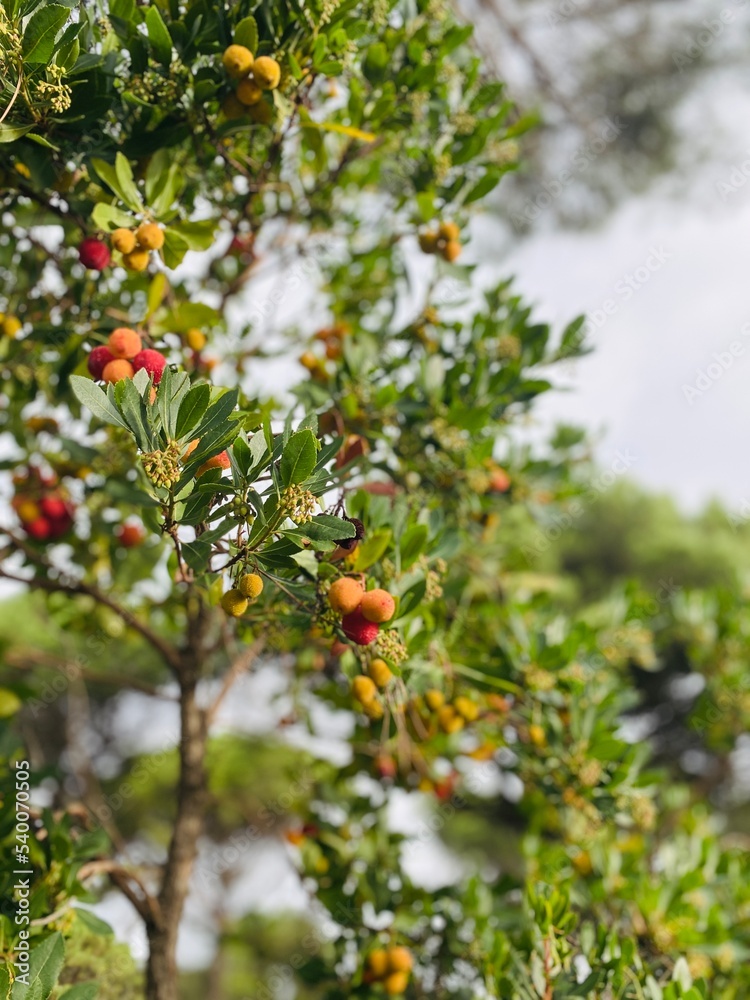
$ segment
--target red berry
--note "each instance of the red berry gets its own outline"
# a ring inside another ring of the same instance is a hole
[[[38,517],[33,521],[25,525],[25,530],[29,536],[37,540],[45,540],[51,535],[51,526],[48,520],[44,517]]]
[[[119,526],[116,530],[116,536],[120,545],[126,548],[134,547],[140,545],[146,534],[140,525],[133,523],[127,523]]]
[[[153,378],[154,384],[158,384],[161,380],[164,369],[167,363],[166,358],[158,351],[151,349],[142,349],[132,360],[133,367],[136,374],[140,369],[145,369]]]
[[[88,370],[95,380],[101,380],[104,367],[111,361],[115,359],[108,347],[103,345],[93,348],[88,357],[87,362]]]
[[[367,645],[373,642],[379,633],[379,626],[375,623],[369,622],[358,610],[346,615],[342,619],[342,628],[345,635],[350,639],[359,645]]]
[[[48,496],[40,500],[40,507],[43,515],[50,520],[56,521],[66,519],[69,517],[68,509],[65,503],[60,497]]]
[[[109,248],[106,244],[95,237],[87,237],[81,243],[79,247],[79,257],[80,261],[86,268],[94,270],[101,271],[109,265],[111,258],[111,253]]]
[[[73,523],[72,518],[66,510],[65,517],[55,520],[49,520],[49,537],[53,539],[57,539],[66,533]]]

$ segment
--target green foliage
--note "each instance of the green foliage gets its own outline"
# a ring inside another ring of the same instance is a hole
[[[2,205],[10,236],[0,242],[4,316],[0,353],[0,430],[14,437],[12,524],[0,534],[1,575],[45,593],[45,616],[25,600],[26,625],[4,627],[1,843],[14,850],[14,759],[33,757],[28,857],[33,869],[29,932],[38,987],[17,978],[19,897],[4,873],[0,995],[87,999],[93,979],[105,1000],[144,991],[123,953],[94,916],[72,905],[96,900],[111,880],[143,917],[152,950],[147,1000],[178,996],[167,970],[190,874],[197,889],[232,889],[258,843],[275,844],[324,918],[326,928],[219,911],[212,990],[237,998],[269,988],[281,939],[291,952],[285,984],[302,996],[336,998],[392,993],[469,996],[740,1000],[747,994],[746,856],[667,754],[628,735],[627,720],[647,704],[630,676],[672,674],[676,648],[705,679],[698,714],[732,686],[738,698],[704,729],[705,744],[726,763],[742,730],[744,613],[729,597],[670,592],[657,601],[634,585],[595,605],[579,605],[612,571],[654,573],[676,560],[698,585],[718,573],[670,539],[655,553],[642,553],[635,518],[603,555],[595,543],[626,515],[585,519],[587,538],[571,535],[558,559],[530,567],[526,539],[586,499],[590,465],[581,433],[561,427],[547,446],[524,446],[516,429],[553,383],[557,362],[586,353],[580,318],[558,334],[538,322],[507,280],[478,288],[472,263],[456,263],[470,214],[514,164],[508,144],[528,126],[475,56],[469,30],[434,0],[306,5],[139,4],[112,0],[104,12],[6,2],[0,25],[3,37]],[[124,750],[108,724],[126,690],[179,711],[182,726],[155,752]],[[102,389],[87,374],[87,354],[125,325],[168,361],[159,379],[144,369]],[[134,227],[155,221],[165,240],[139,271],[118,251],[95,277],[77,258],[80,238]],[[224,699],[253,698],[236,681],[262,657],[279,684],[267,707],[271,730],[252,736],[220,727]],[[231,41],[280,61],[281,84],[243,111],[220,57]],[[380,624],[341,617],[328,600],[332,583],[343,577],[392,597],[394,617]],[[410,871],[410,858],[441,839],[464,850],[462,873],[428,888]],[[279,275],[283,296],[307,290],[312,303],[290,330],[272,316],[280,297],[264,289],[265,267]],[[393,946],[407,948],[416,962],[405,982],[375,973],[370,955]],[[401,800],[432,808],[420,836],[397,831],[388,813]],[[46,499],[76,522],[64,536],[32,531]],[[272,373],[303,349],[291,396]],[[248,572],[260,575],[263,591],[247,602],[235,589]],[[341,763],[334,766],[320,748],[336,719]],[[287,732],[317,737],[301,752]],[[200,976],[189,976],[184,995],[205,989]],[[127,855],[138,842],[148,847],[142,864]],[[556,572],[580,568],[573,586]]]

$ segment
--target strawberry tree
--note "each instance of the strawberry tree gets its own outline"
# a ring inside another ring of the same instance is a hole
[[[2,871],[0,995],[14,998],[234,996],[424,996],[741,998],[745,993],[746,852],[722,838],[715,816],[694,806],[692,785],[649,767],[649,746],[627,737],[622,720],[638,701],[624,666],[653,644],[634,645],[623,611],[568,619],[553,582],[519,569],[513,529],[531,517],[543,527],[586,490],[580,434],[566,427],[535,448],[519,433],[536,399],[551,389],[557,364],[585,353],[581,318],[558,332],[537,321],[509,282],[477,273],[469,218],[517,163],[518,139],[531,123],[483,68],[465,26],[441,0],[239,4],[113,1],[98,6],[3,0],[0,11],[3,110],[0,114],[1,432],[14,447],[3,463],[0,577],[30,594],[2,640],[0,838],[28,884],[8,864]],[[252,899],[227,912],[259,840],[276,845],[312,907],[273,962],[273,925],[252,912]],[[107,721],[126,692],[138,693],[144,738],[153,705],[174,713],[178,728],[162,749],[117,746]],[[178,938],[192,899],[211,914],[215,965],[198,981],[177,969]],[[142,924],[149,950],[143,975],[90,906],[113,890],[125,897]],[[245,679],[271,669],[278,687],[258,734],[227,720],[254,707]],[[439,843],[463,851],[461,873],[428,886],[412,865]],[[433,806],[417,833],[400,832],[390,810],[406,802]],[[287,737],[300,732],[338,745],[337,764],[327,754]]]

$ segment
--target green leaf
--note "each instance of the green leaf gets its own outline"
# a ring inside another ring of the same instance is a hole
[[[150,283],[147,295],[147,306],[146,319],[150,318],[154,314],[161,304],[168,290],[169,286],[166,275],[160,271],[155,274]]]
[[[242,19],[237,25],[234,32],[234,42],[247,48],[255,55],[258,43],[258,29],[256,21],[253,16],[249,16]]]
[[[158,61],[166,67],[170,66],[172,59],[172,41],[168,31],[159,11],[156,6],[150,6],[147,11],[145,19],[150,45]]]
[[[173,269],[180,265],[190,247],[187,241],[178,233],[172,228],[166,228],[164,232],[163,256],[165,264],[168,268]]]
[[[97,982],[87,982],[75,985],[61,995],[60,1000],[95,1000],[98,994],[99,986]]]
[[[134,221],[132,217],[115,206],[100,202],[96,204],[91,214],[92,220],[98,229],[104,231],[112,231],[118,228],[130,228],[134,225]]]
[[[317,453],[316,439],[311,430],[306,430],[293,433],[283,451],[280,466],[280,471],[283,485],[287,486],[303,482],[313,471],[316,465]]]
[[[97,158],[91,159],[91,164],[101,181],[108,186],[121,201],[134,211],[142,212],[144,207],[134,184],[127,159],[118,153],[118,158],[122,157],[127,167],[127,172],[124,167],[111,164]],[[121,182],[121,176],[126,180],[125,187]],[[130,174],[128,182],[128,173]]]
[[[354,537],[356,533],[355,526],[350,522],[331,515],[320,514],[314,516],[312,520],[300,526],[294,533],[315,541],[337,541]]]
[[[170,232],[179,236],[191,250],[208,250],[213,244],[216,224],[212,219],[192,222],[181,222],[172,226],[165,231],[165,235]]]
[[[0,143],[6,143],[13,142],[27,134],[34,127],[33,125],[17,126],[12,126],[2,125],[0,128]]]
[[[373,533],[357,547],[354,568],[356,572],[364,571],[376,563],[388,549],[392,535],[391,529],[385,528]]]
[[[82,376],[70,375],[70,381],[71,387],[77,399],[98,418],[108,423],[124,428],[129,429],[127,424],[113,404],[109,400],[105,392],[90,379]]]
[[[411,526],[405,533],[400,543],[401,570],[404,570],[409,568],[424,550],[428,537],[428,529],[426,525],[419,524]]]
[[[40,994],[43,998],[47,998],[55,986],[64,961],[64,942],[61,934],[56,932],[31,950],[29,962],[28,986],[18,980],[14,983],[11,993],[11,1000],[30,1000],[34,991]]]
[[[22,50],[24,62],[28,64],[38,64],[50,62],[55,50],[55,39],[71,14],[69,7],[58,4],[49,4],[40,9],[30,19],[26,27],[23,38]]]
[[[112,936],[114,932],[111,926],[91,911],[80,906],[76,906],[75,911],[76,916],[89,930],[98,935],[103,936]]]
[[[142,202],[140,194],[134,180],[131,166],[129,161],[119,150],[116,155],[115,164],[115,170],[117,179],[125,195],[124,199],[127,203],[142,207]]]
[[[211,388],[206,384],[201,384],[191,388],[187,394],[182,400],[178,414],[175,434],[176,438],[180,439],[195,427],[200,421],[207,410],[210,402]]]

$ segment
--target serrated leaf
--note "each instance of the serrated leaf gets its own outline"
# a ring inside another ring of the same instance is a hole
[[[281,479],[284,486],[298,484],[304,481],[314,470],[317,458],[317,451],[316,440],[311,430],[304,430],[292,434],[283,450],[280,466]]]
[[[172,41],[166,26],[157,7],[152,5],[147,9],[145,21],[150,45],[158,61],[166,67],[170,66],[172,59]]]
[[[70,16],[70,9],[60,4],[48,4],[40,9],[30,18],[23,36],[22,51],[25,64],[37,64],[50,62],[55,50],[55,40],[61,29]]]
[[[247,47],[254,55],[256,51],[258,43],[258,29],[256,21],[253,16],[249,16],[242,19],[237,25],[234,32],[234,43]]]
[[[106,422],[125,429],[129,429],[127,424],[114,405],[108,398],[104,391],[90,379],[82,376],[70,375],[70,381],[71,387],[77,399],[98,418]]]

